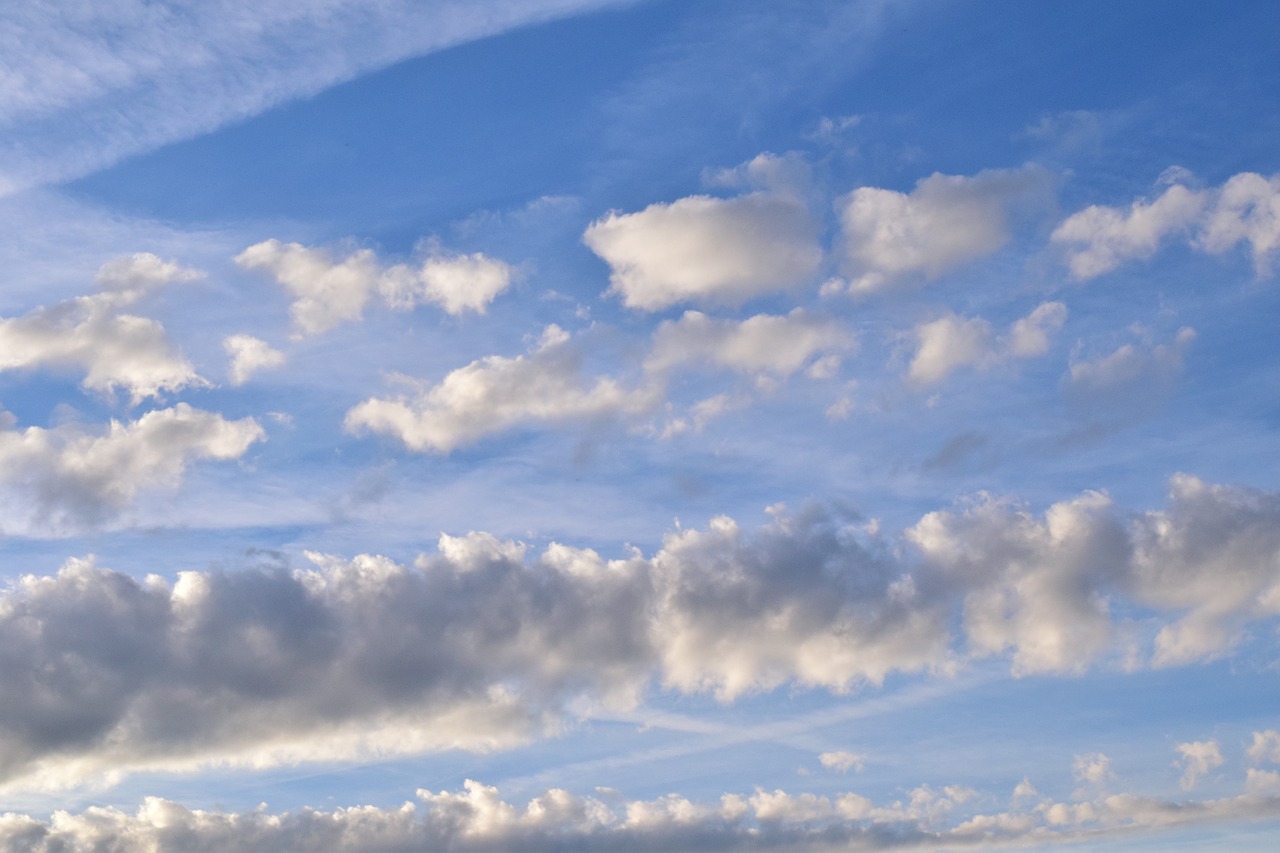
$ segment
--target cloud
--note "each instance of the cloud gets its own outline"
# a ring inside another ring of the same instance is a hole
[[[1178,743],[1177,748],[1184,771],[1179,783],[1182,790],[1187,791],[1193,790],[1202,776],[1223,765],[1224,761],[1218,742],[1213,739],[1201,742]]]
[[[1124,576],[1132,549],[1122,525],[1113,515],[1110,499],[1099,493],[1088,494],[1050,506],[1041,522],[1017,505],[981,494],[958,512],[931,511],[905,534],[933,566],[954,584],[951,594],[962,602],[963,624],[971,655],[982,656],[1011,650],[1013,673],[1080,671],[1111,646],[1113,630],[1107,593]]]
[[[243,269],[263,271],[271,276],[295,298],[290,309],[297,337],[323,333],[342,323],[359,320],[371,296],[379,292],[390,307],[404,311],[424,302],[436,304],[453,316],[468,310],[480,313],[512,282],[514,272],[510,266],[479,253],[452,255],[435,246],[417,268],[403,263],[384,268],[371,249],[355,249],[339,262],[329,250],[270,239],[247,248],[234,259]]]
[[[437,385],[412,397],[371,398],[348,410],[343,426],[350,432],[368,431],[394,436],[412,450],[446,453],[464,444],[525,423],[551,422],[596,417],[608,417],[647,410],[656,401],[652,391],[626,389],[612,378],[599,378],[586,385],[580,377],[582,357],[565,332],[551,325],[534,351],[517,357],[489,356],[452,371]]]
[[[1274,570],[1280,557],[1280,497],[1274,494],[1206,483],[1190,475],[1178,474],[1170,480],[1171,508],[1146,513],[1135,520],[1132,589],[1137,599],[1162,609],[1182,614],[1178,620],[1161,628],[1155,639],[1155,664],[1162,667],[1219,657],[1239,641],[1248,622],[1280,614],[1280,578]]]
[[[841,199],[837,205],[843,232],[845,259],[851,278],[849,292],[860,293],[879,291],[919,278],[934,279],[948,271],[1000,249],[1010,238],[1008,215],[1012,204],[1046,191],[1048,174],[1037,166],[1011,170],[986,170],[971,177],[936,174],[920,180],[910,194],[873,187],[860,187]]]
[[[1077,782],[1094,785],[1102,785],[1115,776],[1110,769],[1110,758],[1101,752],[1082,755],[1075,755],[1073,765],[1073,775]]]
[[[1011,359],[1037,357],[1049,351],[1050,337],[1060,330],[1067,316],[1067,309],[1062,302],[1048,302],[1040,305],[1027,316],[1013,323],[1007,335],[996,341],[990,323],[981,318],[965,318],[951,314],[917,326],[914,331],[918,347],[908,367],[908,381],[921,386],[936,384],[964,366],[987,369]]]
[[[846,774],[851,768],[860,773],[864,766],[865,756],[843,751],[835,751],[833,752],[825,752],[819,755],[819,760],[822,766]]]
[[[13,318],[0,318],[0,370],[32,369],[41,367],[70,368],[85,371],[84,388],[111,395],[118,387],[128,392],[134,405],[146,398],[204,383],[187,361],[169,345],[162,326],[156,321],[120,312],[124,307],[142,298],[146,292],[168,283],[192,281],[202,277],[204,273],[168,262],[146,252],[104,263],[96,279],[103,291],[94,295],[78,297]]]
[[[313,0],[277,6],[241,0],[226,0],[161,7],[116,0],[69,9],[40,3],[6,8],[0,18],[10,38],[5,50],[6,84],[0,98],[4,144],[0,144],[0,194],[39,185],[62,183],[113,164],[126,157],[198,135],[401,60],[529,24],[614,4],[607,0],[466,0],[425,4],[341,3]]]
[[[1111,271],[1128,261],[1151,258],[1169,236],[1186,235],[1192,248],[1219,255],[1244,242],[1250,246],[1257,277],[1270,275],[1273,254],[1280,248],[1280,174],[1268,178],[1256,173],[1240,173],[1227,180],[1221,187],[1195,191],[1182,183],[1190,176],[1183,170],[1174,169],[1166,173],[1172,184],[1154,200],[1137,199],[1126,209],[1097,205],[1091,206],[1068,217],[1054,231],[1050,240],[1065,247],[1067,265],[1075,279],[1086,280]]]
[[[190,463],[196,459],[233,460],[243,455],[249,446],[265,437],[262,429],[252,417],[229,422],[220,415],[179,403],[175,407],[148,412],[132,423],[111,422],[105,434],[95,434],[70,425],[46,429],[33,427],[0,431],[0,483],[19,494],[22,511],[30,511],[33,505],[38,517],[59,522],[81,523],[98,521],[129,504],[141,489],[176,486]]]
[[[700,529],[670,531],[655,554],[606,559],[594,550],[553,543],[538,554],[484,532],[441,537],[436,551],[407,566],[370,554],[347,559],[312,554],[312,566],[292,571],[273,565],[138,579],[76,559],[52,576],[27,575],[0,594],[0,666],[11,689],[0,697],[0,783],[13,787],[53,786],[144,768],[182,770],[213,763],[255,767],[456,749],[494,750],[555,733],[589,708],[633,708],[655,685],[682,693],[712,693],[722,702],[788,684],[840,692],[902,672],[950,673],[966,661],[1007,654],[1013,674],[1080,672],[1118,647],[1111,609],[1145,612],[1156,666],[1196,660],[1228,648],[1234,632],[1279,614],[1280,496],[1178,482],[1167,510],[1124,516],[1098,493],[1055,504],[1039,518],[1009,502],[980,497],[959,510],[928,513],[895,548],[851,514],[812,506],[749,531],[723,516]],[[128,437],[129,452],[98,455],[100,482],[79,471],[63,475],[67,490],[97,488],[105,500],[134,487],[110,485],[121,471],[176,476],[182,463],[152,461],[165,432],[148,424]],[[1076,776],[1091,785],[1110,779],[1105,755],[1080,755]],[[249,424],[213,449],[229,456],[243,448]],[[961,794],[921,794],[920,808]],[[1187,631],[1209,619],[1232,631]]]
[[[760,314],[741,321],[715,319],[696,311],[687,311],[677,320],[664,321],[654,333],[651,352],[645,363],[647,370],[665,371],[680,366],[708,364],[747,374],[787,377],[807,366],[813,369],[819,356],[849,351],[855,346],[852,334],[837,322],[797,309],[784,316]]]
[[[1280,814],[1280,798],[1256,792],[1215,800],[1172,802],[1128,793],[1073,803],[1038,802],[1018,811],[986,814],[964,808],[970,793],[950,785],[943,790],[961,795],[954,799],[922,786],[912,791],[910,801],[880,805],[852,791],[828,795],[757,789],[752,794],[725,793],[716,800],[698,802],[673,793],[647,800],[622,799],[614,795],[582,796],[560,788],[545,789],[522,804],[507,801],[498,788],[468,779],[459,790],[417,789],[415,800],[391,807],[366,806],[274,813],[263,808],[241,813],[192,809],[170,800],[149,796],[132,815],[115,807],[92,807],[77,814],[60,809],[45,819],[13,812],[0,816],[0,845],[43,853],[59,850],[128,849],[345,851],[378,849],[483,850],[630,850],[717,849],[804,850],[854,849],[985,850],[1123,839],[1177,827],[1273,819]]]
[[[1092,360],[1072,361],[1068,373],[1069,392],[1084,399],[1105,400],[1115,398],[1128,400],[1131,404],[1134,399],[1167,390],[1181,373],[1185,356],[1196,338],[1196,331],[1189,327],[1181,327],[1170,344],[1158,344],[1145,340],[1139,344],[1124,344],[1108,355]]]
[[[1267,730],[1259,732],[1253,732],[1252,743],[1247,752],[1249,759],[1256,764],[1261,763],[1267,763],[1280,764],[1280,731],[1274,730]]]
[[[428,257],[416,271],[404,266],[395,267],[384,274],[380,286],[387,303],[393,308],[408,309],[421,302],[437,304],[450,315],[458,315],[467,310],[484,315],[489,304],[511,284],[514,270],[504,262],[489,258],[480,253],[451,255],[436,253]]]
[[[260,370],[277,368],[285,363],[285,354],[269,346],[265,341],[246,334],[235,334],[224,339],[223,348],[231,358],[229,377],[232,385],[239,386],[247,382],[252,375]]]
[[[769,188],[727,199],[700,195],[652,205],[634,214],[610,213],[589,225],[582,240],[611,267],[611,292],[619,294],[628,307],[651,312],[682,303],[738,304],[759,295],[798,289],[815,276],[823,259],[818,240],[820,229],[803,200],[790,190]],[[762,155],[747,166],[756,183],[779,184],[778,172],[787,172],[773,155]]]

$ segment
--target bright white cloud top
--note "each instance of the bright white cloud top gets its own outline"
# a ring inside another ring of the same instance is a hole
[[[11,33],[0,132],[0,407],[0,791],[0,848],[17,850],[724,849],[1271,849],[1280,826],[1280,467],[1280,343],[1280,158],[1280,12],[1274,4],[1125,3],[1091,9],[1087,28],[1076,4],[520,2],[300,3],[278,11],[230,1],[0,11]]]

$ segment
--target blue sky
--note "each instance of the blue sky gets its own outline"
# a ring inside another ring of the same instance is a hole
[[[503,849],[903,848],[1265,849],[1280,823],[1280,443],[1280,284],[1280,11],[1273,3],[635,2],[583,0],[145,4],[117,0],[77,10],[36,2],[7,12],[0,107],[0,524],[5,586],[0,592],[0,837],[8,849]]]

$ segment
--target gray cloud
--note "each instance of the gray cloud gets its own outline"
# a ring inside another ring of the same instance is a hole
[[[569,706],[631,708],[656,681],[682,692],[714,692],[722,701],[788,683],[841,691],[899,670],[946,672],[967,658],[1007,654],[1014,673],[1078,671],[1116,651],[1112,606],[1148,608],[1155,642],[1147,658],[1161,666],[1225,654],[1249,624],[1280,615],[1280,497],[1175,478],[1170,508],[1127,517],[1096,492],[1054,505],[1039,518],[1014,503],[982,497],[951,510],[928,514],[893,548],[850,514],[812,507],[749,532],[723,517],[701,529],[671,532],[655,556],[606,560],[594,551],[553,544],[536,556],[484,533],[441,538],[437,552],[408,567],[374,555],[346,560],[315,555],[309,569],[251,568],[236,572],[183,572],[172,585],[155,576],[140,580],[75,560],[53,577],[26,576],[0,596],[0,677],[13,688],[0,697],[0,781],[16,786],[67,784],[111,770],[185,768],[212,761],[265,766],[284,761],[348,759],[362,755],[503,747],[557,731]]]

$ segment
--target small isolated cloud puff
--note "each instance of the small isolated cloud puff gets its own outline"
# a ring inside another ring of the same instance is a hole
[[[1090,753],[1074,756],[1072,771],[1074,777],[1078,782],[1095,785],[1105,784],[1108,780],[1114,778],[1114,774],[1111,770],[1111,759],[1103,753]]]
[[[1272,257],[1280,246],[1280,173],[1269,178],[1256,173],[1240,173],[1227,180],[1219,189],[1193,190],[1181,183],[1189,175],[1175,168],[1170,176],[1174,182],[1156,200],[1137,199],[1126,209],[1093,205],[1067,218],[1052,232],[1051,241],[1065,246],[1066,260],[1073,278],[1083,281],[1114,270],[1126,261],[1150,258],[1170,235],[1187,234],[1192,248],[1219,255],[1244,242],[1250,244],[1256,276],[1270,275]]]
[[[25,316],[0,319],[0,371],[42,367],[73,368],[85,371],[84,388],[111,395],[118,387],[128,392],[134,405],[146,398],[204,383],[189,363],[170,346],[161,323],[121,312],[122,308],[140,299],[147,291],[165,284],[200,279],[204,274],[144,252],[105,263],[96,277],[104,292],[75,298],[35,310]]]
[[[1170,344],[1154,344],[1148,341],[1137,344],[1124,344],[1108,355],[1089,361],[1075,361],[1070,365],[1068,377],[1070,389],[1073,393],[1085,397],[1105,397],[1128,393],[1138,387],[1149,393],[1169,386],[1181,372],[1185,356],[1196,339],[1195,330],[1189,327],[1181,327]]]
[[[1280,764],[1280,731],[1274,730],[1266,730],[1259,732],[1254,732],[1252,736],[1252,743],[1246,752],[1249,758],[1254,764],[1267,763]]]
[[[818,241],[820,228],[803,201],[790,191],[767,189],[727,199],[693,195],[670,203],[656,203],[634,214],[610,213],[592,223],[583,234],[583,242],[611,267],[611,291],[619,294],[627,307],[651,311],[686,302],[737,304],[763,294],[792,290],[814,277],[823,259]],[[781,168],[765,168],[779,158],[763,155],[767,162],[747,173],[758,175],[761,182],[775,181]]]
[[[999,341],[993,341],[993,331],[989,322],[981,318],[964,318],[951,314],[916,327],[917,350],[908,368],[908,381],[921,386],[936,384],[964,366],[986,369],[1011,359],[1036,357],[1048,352],[1051,337],[1061,329],[1067,316],[1067,309],[1062,302],[1048,302],[1040,305],[1027,316],[1013,323],[1007,335]]]
[[[855,345],[853,335],[837,322],[796,309],[784,316],[759,314],[742,321],[718,320],[696,311],[687,311],[677,320],[664,321],[654,333],[651,353],[645,363],[646,369],[661,371],[684,365],[709,364],[748,374],[769,374],[781,377],[790,376],[808,365],[812,369],[817,365],[816,357],[850,351]],[[824,366],[833,369],[836,365],[824,361]]]
[[[252,375],[260,370],[277,368],[283,365],[286,359],[284,353],[271,347],[264,341],[253,336],[245,334],[235,334],[224,339],[223,348],[231,358],[229,369],[229,378],[232,385],[239,386],[247,382]]]
[[[1008,210],[1015,202],[1045,192],[1049,174],[1036,165],[1010,170],[988,170],[971,177],[936,174],[920,180],[910,194],[881,188],[861,187],[841,199],[837,205],[842,227],[846,265],[850,273],[849,291],[856,294],[878,291],[914,278],[934,279],[946,272],[1001,248],[1009,240]]]
[[[1218,742],[1214,738],[1207,741],[1182,743],[1176,746],[1184,771],[1179,783],[1182,790],[1187,791],[1193,790],[1202,776],[1223,765],[1224,761]]]
[[[464,444],[523,423],[560,421],[643,411],[657,399],[652,391],[624,389],[615,379],[601,378],[586,386],[580,377],[582,359],[565,332],[551,325],[534,351],[515,357],[489,356],[452,371],[437,385],[413,398],[371,398],[348,410],[343,426],[350,432],[365,430],[394,436],[412,450],[447,453]]]
[[[860,774],[863,769],[865,756],[844,751],[834,751],[832,752],[825,752],[819,755],[819,760],[823,767],[842,773],[847,773],[850,769],[854,769]]]
[[[76,523],[95,522],[126,506],[142,488],[176,485],[193,459],[231,460],[241,457],[250,445],[264,438],[265,433],[252,417],[230,422],[217,413],[197,410],[182,402],[173,408],[151,411],[131,423],[111,422],[105,434],[97,435],[69,426],[46,429],[35,427],[0,432],[0,484],[19,491],[27,508],[34,502],[38,516]]]
[[[450,315],[469,310],[483,314],[488,304],[511,284],[514,272],[508,265],[480,254],[450,255],[434,249],[418,269],[402,263],[384,269],[371,249],[357,249],[339,262],[329,250],[270,239],[247,248],[233,260],[242,268],[267,272],[295,298],[289,310],[296,330],[295,337],[320,334],[342,323],[361,319],[365,306],[376,290],[392,308],[409,309],[422,302],[438,304]]]

